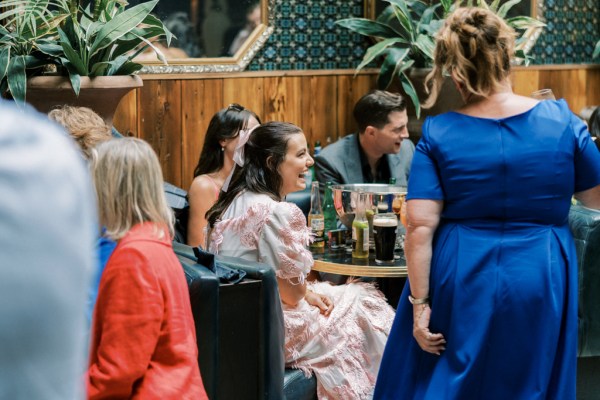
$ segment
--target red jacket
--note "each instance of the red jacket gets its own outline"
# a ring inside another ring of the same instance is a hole
[[[93,399],[120,399],[125,398],[166,400],[171,399],[207,399],[198,367],[195,331],[187,286],[183,270],[172,250],[168,233],[161,239],[155,224],[145,223],[134,226],[119,242],[108,262],[101,278],[98,297],[94,312],[88,381],[88,398]]]

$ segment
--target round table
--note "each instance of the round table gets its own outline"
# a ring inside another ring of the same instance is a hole
[[[344,249],[333,251],[326,247],[321,253],[312,249],[314,261],[313,270],[342,275],[368,277],[391,278],[403,278],[407,277],[407,272],[406,263],[403,253],[399,253],[400,258],[395,260],[395,262],[389,265],[377,264],[374,259],[374,253],[370,252],[368,259],[356,259],[351,257],[351,253],[347,253]]]

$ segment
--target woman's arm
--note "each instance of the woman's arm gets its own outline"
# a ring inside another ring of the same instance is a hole
[[[288,305],[293,307],[297,305],[305,296],[307,292],[306,283],[299,283],[297,279],[289,280],[287,279],[277,278],[278,282],[279,291],[282,302]]]
[[[408,224],[405,245],[405,249],[411,293],[415,300],[413,306],[413,315],[414,319],[413,334],[422,349],[428,352],[439,355],[444,348],[445,341],[442,334],[429,332],[429,322],[431,311],[428,300],[429,292],[430,267],[432,255],[432,240],[439,223],[443,205],[443,201],[414,199],[407,201]]]
[[[205,247],[205,228],[207,224],[205,217],[206,212],[213,206],[216,201],[215,194],[215,185],[208,179],[202,175],[195,178],[191,185],[188,196],[190,207],[187,234],[187,244],[191,246],[200,246]]]
[[[574,194],[575,198],[581,202],[583,206],[594,209],[600,209],[600,184],[590,189],[576,193]]]

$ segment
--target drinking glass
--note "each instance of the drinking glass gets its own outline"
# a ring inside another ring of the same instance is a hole
[[[403,228],[401,231],[402,213],[403,207],[405,210],[405,202],[406,194],[395,194],[392,204],[392,210],[396,216],[398,221],[399,221],[397,231],[396,245],[396,249],[401,250],[404,246]]]
[[[375,246],[375,260],[377,264],[388,264],[394,262],[394,253],[396,241],[398,222],[397,216],[393,213],[381,213],[374,215],[373,221],[373,230]]]
[[[530,97],[540,100],[556,100],[556,99],[551,89],[548,88],[542,89],[533,92]]]

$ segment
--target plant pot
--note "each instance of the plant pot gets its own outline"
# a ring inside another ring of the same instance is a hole
[[[134,88],[143,86],[142,79],[136,75],[128,75],[124,76],[104,76],[91,78],[87,77],[81,77],[81,88],[78,98],[75,94],[68,78],[61,76],[39,76],[28,79],[27,84],[26,101],[42,113],[47,113],[55,107],[66,104],[70,105],[90,108],[102,117],[108,125],[112,127],[113,116],[122,97]]]
[[[421,114],[419,119],[417,119],[415,109],[409,98],[401,91],[407,100],[408,105],[407,110],[409,119],[408,128],[411,140],[416,144],[420,139],[422,135],[422,126],[426,117],[433,116],[453,110],[458,109],[465,104],[460,94],[456,88],[451,78],[448,75],[445,79],[436,102],[432,108],[426,109],[421,108]],[[422,103],[427,99],[428,95],[425,91],[424,81],[426,77],[431,71],[431,69],[423,68],[412,68],[409,72],[408,76],[417,92],[420,103]]]

